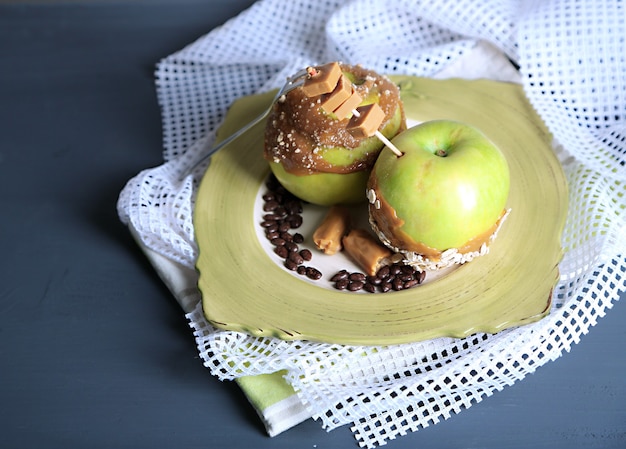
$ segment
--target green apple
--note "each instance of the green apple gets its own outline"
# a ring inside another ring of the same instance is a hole
[[[365,190],[370,172],[369,170],[362,170],[350,173],[341,174],[320,172],[304,175],[298,175],[287,172],[280,163],[268,162],[273,173],[282,186],[294,195],[305,201],[322,206],[329,206],[337,204],[356,204],[365,200]]]
[[[351,167],[353,167],[361,162],[366,162],[370,169],[384,145],[375,135],[364,139],[356,148],[336,147],[321,147],[316,156],[323,162],[319,165],[330,164],[333,168],[333,170],[351,172]],[[385,137],[390,139],[406,128],[405,123],[403,109],[399,104],[393,116],[380,131]],[[370,103],[372,101],[363,101],[360,106]],[[359,194],[363,197],[363,191]]]
[[[380,153],[368,180],[368,190],[370,221],[381,239],[395,249],[423,254],[436,259],[444,250],[470,248],[472,242],[480,242],[491,235],[505,210],[509,192],[510,177],[508,165],[504,155],[483,133],[470,125],[448,120],[437,120],[422,123],[401,133],[390,141],[404,154],[399,158],[387,147]]]
[[[304,174],[289,173],[280,162],[269,161],[270,169],[282,185],[293,194],[302,199],[311,203],[324,206],[336,204],[353,204],[365,201],[365,189],[371,168],[384,145],[377,137],[373,136],[363,140],[357,147],[351,149],[343,147],[322,147],[315,155],[321,167],[330,167],[328,172],[319,170]],[[398,105],[392,118],[380,131],[386,138],[391,138],[405,128],[405,120],[402,106]]]

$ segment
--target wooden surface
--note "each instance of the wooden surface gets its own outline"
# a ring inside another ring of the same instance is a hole
[[[162,1],[156,2],[83,2],[0,5],[0,195],[2,215],[0,222],[0,408],[0,446],[4,448],[349,448],[358,446],[347,427],[327,433],[312,419],[270,440],[257,417],[236,385],[215,380],[198,359],[192,335],[179,308],[116,216],[115,201],[125,182],[140,170],[161,163],[161,128],[152,75],[156,61],[183,47],[249,5],[251,1]],[[626,305],[623,298],[572,351],[533,374],[443,423],[389,442],[389,448],[626,448],[626,390],[625,381]]]

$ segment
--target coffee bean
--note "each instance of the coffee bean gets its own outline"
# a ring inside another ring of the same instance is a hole
[[[317,280],[321,279],[322,275],[320,271],[313,267],[307,267],[306,272],[306,276],[311,279],[313,280]]]
[[[287,201],[286,201],[284,206],[287,211],[291,214],[301,214],[303,211],[302,203],[299,200],[295,199],[291,199]]]
[[[270,232],[266,232],[266,238],[270,241],[281,236],[280,235],[277,231],[268,231]]]
[[[366,276],[362,273],[356,272],[349,274],[349,278],[352,282],[353,281],[365,282],[366,278]]]
[[[390,270],[389,266],[383,266],[382,268],[378,270],[377,275],[378,277],[383,278],[387,277],[389,275],[390,271]]]
[[[285,259],[289,256],[289,251],[283,246],[278,246],[274,248],[275,255],[276,253],[280,258]]]
[[[298,245],[293,242],[285,242],[284,245],[290,253],[297,252],[299,249]]]
[[[338,279],[335,283],[335,288],[339,290],[343,290],[347,289],[347,288],[350,283],[348,279],[346,278],[342,278],[344,279]]]
[[[270,243],[275,246],[285,246],[285,245],[287,242],[283,239],[279,237],[277,237],[270,240]]]
[[[273,213],[270,213],[263,215],[263,217],[262,217],[264,221],[272,222],[276,222],[279,219],[277,215]]]
[[[376,291],[376,286],[373,284],[369,282],[366,282],[363,287],[363,289],[370,293],[375,293]]]
[[[349,274],[347,270],[341,270],[331,277],[331,281],[334,282],[336,282],[340,280],[347,280]]]
[[[303,221],[302,217],[299,215],[289,215],[286,219],[286,221],[291,225],[289,226],[293,229],[299,228],[302,225]]]
[[[277,201],[273,200],[272,201],[268,201],[264,203],[263,208],[264,211],[273,211],[279,207],[279,203]]]
[[[292,261],[298,265],[301,265],[304,261],[304,260],[301,255],[297,252],[292,252],[288,254],[288,259]]]
[[[382,278],[381,278],[377,276],[368,276],[366,280],[366,282],[375,286],[380,285],[381,281],[382,283]]]
[[[279,227],[278,223],[274,222],[272,222],[266,226],[265,225],[265,229],[266,233],[271,232],[278,232],[278,227]]]
[[[298,265],[296,263],[289,259],[286,259],[284,263],[284,265],[287,269],[292,270],[292,271],[297,269]]]
[[[283,206],[279,206],[272,211],[272,213],[276,218],[278,220],[283,220],[287,218],[288,214],[286,210]]]
[[[353,281],[349,281],[348,288],[348,290],[353,291],[357,291],[362,289],[365,283],[362,281],[355,280]]]
[[[300,254],[302,258],[306,261],[310,261],[312,259],[312,255],[311,251],[307,249],[302,249],[304,250],[301,250],[299,254]]]

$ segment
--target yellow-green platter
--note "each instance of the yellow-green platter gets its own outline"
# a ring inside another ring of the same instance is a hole
[[[511,186],[508,206],[511,211],[489,253],[435,280],[409,290],[382,294],[358,294],[332,290],[324,280],[312,282],[283,268],[259,237],[258,197],[270,169],[262,155],[264,122],[259,124],[215,155],[199,187],[194,215],[195,234],[199,249],[197,266],[204,313],[210,323],[218,328],[290,340],[309,340],[340,344],[373,345],[399,344],[439,337],[462,337],[479,332],[495,333],[504,329],[537,321],[549,313],[552,291],[559,277],[558,265],[562,257],[560,241],[567,211],[567,186],[562,169],[552,150],[550,134],[525,97],[520,85],[483,80],[437,80],[414,77],[391,77],[399,85],[408,120],[417,122],[435,119],[459,120],[478,127],[505,153],[511,172]],[[248,122],[266,108],[274,95],[270,93],[245,97],[233,103],[218,134],[218,139],[226,137]],[[316,254],[310,265],[315,266]]]

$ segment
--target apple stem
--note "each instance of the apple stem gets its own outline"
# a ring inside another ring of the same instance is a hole
[[[399,157],[403,156],[403,153],[383,135],[380,131],[376,131],[375,134],[397,157]]]
[[[446,157],[448,153],[445,150],[441,149],[437,149],[435,153],[436,155],[442,157]]]

